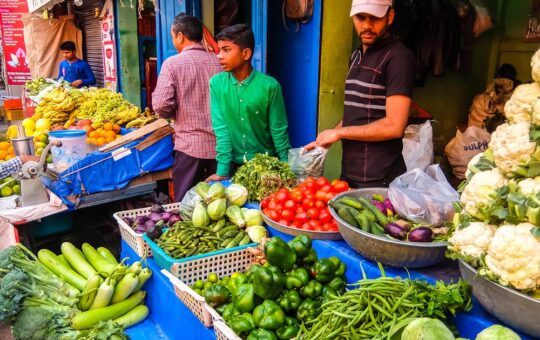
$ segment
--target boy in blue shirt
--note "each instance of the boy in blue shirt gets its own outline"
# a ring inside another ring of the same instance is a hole
[[[60,46],[60,50],[65,59],[65,60],[60,63],[59,68],[58,78],[62,77],[74,87],[78,88],[82,86],[91,86],[96,84],[96,79],[89,65],[86,61],[77,58],[75,54],[76,48],[75,43],[71,41],[65,41]]]

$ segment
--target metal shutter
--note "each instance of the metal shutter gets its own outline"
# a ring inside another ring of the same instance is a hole
[[[100,19],[96,15],[96,7],[101,11],[102,5],[100,0],[84,0],[83,5],[79,7],[72,5],[73,10],[83,34],[83,48],[84,58],[89,64],[96,78],[98,88],[99,87],[104,87],[104,81],[103,58],[101,34]]]

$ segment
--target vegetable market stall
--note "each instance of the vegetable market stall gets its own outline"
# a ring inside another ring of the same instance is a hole
[[[149,318],[142,323],[127,329],[126,333],[133,339],[211,339],[215,337],[213,329],[205,327],[187,307],[177,298],[168,278],[163,275],[152,257],[146,260],[154,274],[147,284],[148,296],[146,302],[150,309]],[[354,282],[362,278],[362,269],[370,279],[380,277],[380,271],[376,264],[359,255],[343,241],[321,241],[313,240],[313,246],[321,256],[337,256],[348,266],[347,275],[348,282]],[[456,314],[456,324],[461,337],[474,339],[479,332],[490,325],[502,323],[487,313],[474,299],[473,308],[470,312]],[[435,268],[408,271],[396,268],[384,268],[387,275],[422,279],[432,283],[439,279],[448,282],[452,280],[457,281],[460,276],[455,262],[445,262]],[[123,240],[122,245],[122,257],[129,257],[131,261],[138,261],[139,257]],[[269,228],[269,230],[272,236],[279,236],[288,242],[292,237]],[[533,339],[520,333],[523,339]]]

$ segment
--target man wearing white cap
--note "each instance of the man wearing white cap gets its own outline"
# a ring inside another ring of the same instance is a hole
[[[407,170],[402,155],[402,138],[408,118],[415,75],[415,59],[413,54],[395,37],[389,31],[395,15],[391,0],[353,0],[350,14],[356,31],[361,41],[361,46],[353,52],[349,64],[349,70],[345,86],[345,100],[343,119],[335,128],[321,132],[315,141],[306,146],[308,150],[318,145],[328,147],[341,139],[343,150],[341,178],[349,183],[354,188],[387,186],[393,179]]]

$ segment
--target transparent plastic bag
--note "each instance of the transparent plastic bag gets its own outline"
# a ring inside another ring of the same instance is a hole
[[[186,221],[190,221],[192,218],[193,211],[197,202],[201,202],[202,198],[195,192],[195,187],[193,187],[186,193],[181,202],[181,205],[179,213],[182,220]]]
[[[425,170],[429,165],[433,163],[434,157],[433,136],[432,127],[430,121],[426,121],[425,123],[418,125],[409,125],[404,132],[403,143],[403,149],[402,153],[406,164],[407,170],[411,170],[415,168],[419,168]]]
[[[400,176],[390,183],[388,195],[395,209],[400,215],[418,223],[427,223],[436,226],[440,226],[446,221],[451,221],[454,214],[453,202],[459,201],[459,194],[452,188],[438,164],[428,166],[425,172],[417,168],[407,172]]]
[[[299,181],[305,180],[304,179],[309,176],[316,177],[322,177],[324,170],[324,162],[328,149],[321,147],[317,147],[305,153],[304,148],[289,149],[288,161],[289,165]]]

